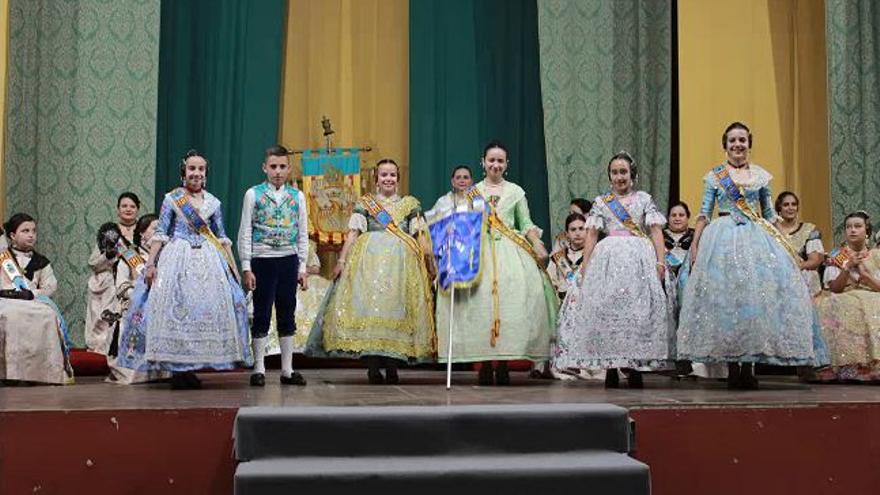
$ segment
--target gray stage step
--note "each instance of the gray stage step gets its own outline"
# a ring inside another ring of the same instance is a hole
[[[505,495],[547,493],[567,493],[630,495],[648,495],[650,491],[649,467],[621,453],[597,451],[571,451],[563,453],[384,457],[307,457],[259,460],[239,464],[235,478],[235,495],[313,494],[328,495],[342,494],[375,495],[405,494],[484,495]]]
[[[241,408],[235,421],[235,445],[237,457],[241,461],[290,456],[380,456],[435,455],[479,453],[522,453],[563,452],[581,450],[603,450],[625,453],[631,450],[629,418],[625,409],[607,404],[529,404],[429,407],[414,406],[396,407],[318,407],[288,408]]]

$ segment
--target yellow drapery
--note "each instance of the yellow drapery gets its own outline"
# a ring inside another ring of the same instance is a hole
[[[374,164],[379,158],[391,157],[400,165],[402,174],[400,192],[406,192],[409,160],[408,103],[409,70],[408,59],[408,0],[290,0],[288,4],[286,44],[280,131],[280,142],[295,148],[318,147],[324,144],[320,123],[322,116],[330,117],[335,131],[334,146],[371,146],[374,150],[362,163]]]
[[[5,107],[6,93],[6,79],[8,58],[7,55],[8,48],[9,6],[8,0],[0,0],[0,218],[6,219],[6,208],[5,171],[6,111]]]
[[[699,209],[703,177],[710,167],[722,162],[721,134],[728,123],[739,120],[750,126],[754,136],[753,161],[763,166],[774,176],[773,187],[774,196],[785,189],[795,192],[801,198],[801,219],[817,224],[828,248],[831,236],[830,172],[827,119],[825,28],[824,2],[812,0],[743,0],[733,3],[721,0],[680,0],[678,6],[679,93],[680,97],[680,197],[689,204],[694,212]]]

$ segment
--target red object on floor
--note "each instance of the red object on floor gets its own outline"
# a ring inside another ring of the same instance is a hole
[[[103,376],[109,374],[109,368],[107,364],[107,360],[105,356],[100,354],[88,351],[84,349],[73,349],[70,353],[70,361],[74,371],[74,376]]]

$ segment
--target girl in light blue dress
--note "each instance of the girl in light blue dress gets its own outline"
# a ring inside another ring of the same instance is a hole
[[[159,226],[152,239],[147,267],[137,282],[120,340],[118,365],[137,371],[160,370],[173,372],[171,388],[200,388],[200,382],[193,371],[206,368],[227,369],[249,365],[252,361],[248,343],[247,307],[230,249],[231,243],[223,227],[220,200],[203,189],[208,163],[198,152],[189,151],[181,164],[181,176],[185,185],[165,195],[159,215]]]
[[[753,136],[744,124],[735,122],[726,129],[721,140],[728,159],[705,175],[702,205],[689,255],[691,270],[684,292],[678,330],[678,358],[703,363],[728,363],[728,388],[753,389],[759,385],[753,373],[753,363],[794,366],[815,366],[827,362],[826,351],[819,335],[818,322],[808,288],[795,261],[796,255],[776,227],[777,220],[770,188],[771,174],[748,160]],[[710,218],[717,203],[719,216],[710,222]]]

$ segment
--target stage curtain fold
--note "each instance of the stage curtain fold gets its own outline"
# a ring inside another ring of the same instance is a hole
[[[288,146],[298,149],[320,147],[325,145],[321,124],[322,116],[330,118],[334,131],[333,140],[334,146],[372,147],[373,151],[363,155],[362,165],[369,167],[381,158],[391,157],[400,165],[402,174],[400,192],[407,192],[408,171],[411,167],[409,158],[408,0],[289,0],[288,7],[280,140]]]
[[[243,195],[247,188],[265,179],[261,166],[264,150],[276,142],[278,135],[279,106],[284,40],[285,0],[268,0],[241,2],[237,0],[162,1],[159,70],[156,185],[156,205],[160,203],[165,193],[180,184],[179,167],[181,159],[189,148],[203,152],[209,163],[207,189],[223,202],[223,213],[227,234],[234,239],[237,234]]]
[[[479,161],[483,146],[491,139],[500,139],[509,149],[508,179],[522,186],[527,193],[533,221],[545,230],[545,239],[549,237],[548,197],[543,115],[540,87],[537,11],[536,0],[455,0],[415,0],[410,2],[410,73],[410,119],[411,191],[429,206],[450,188],[449,177],[453,167],[460,164],[470,165],[478,181],[483,177]]]
[[[698,209],[703,186],[702,178],[710,168],[722,162],[725,156],[721,144],[721,133],[732,121],[744,121],[755,135],[752,159],[773,174],[772,190],[775,195],[784,190],[794,191],[801,198],[801,219],[818,225],[828,247],[831,233],[826,81],[826,61],[824,31],[824,3],[811,0],[743,0],[737,3],[736,16],[731,16],[729,3],[698,0],[678,0],[680,126],[680,187],[682,199],[690,204],[692,211]]]
[[[8,0],[0,0],[0,191],[5,191],[5,161],[4,148],[6,139],[5,126],[6,119],[5,114],[7,59],[8,33],[9,23],[9,4]],[[6,219],[6,195],[4,193],[0,200],[0,219]]]
[[[618,0],[611,2],[596,0],[539,0],[540,57],[551,215],[554,233],[563,230],[570,199],[577,197],[591,199],[609,189],[606,164],[614,153],[626,149],[637,161],[639,176],[635,187],[650,192],[661,209],[665,209],[670,191],[671,153],[672,44],[670,27],[671,19],[671,3],[665,0]]]
[[[871,1],[851,1],[831,0],[826,3],[827,20],[826,24],[828,44],[830,137],[831,149],[831,193],[834,230],[838,241],[842,241],[844,216],[851,212],[864,208],[874,219],[875,230],[880,223],[876,219],[880,213],[880,5]]]

